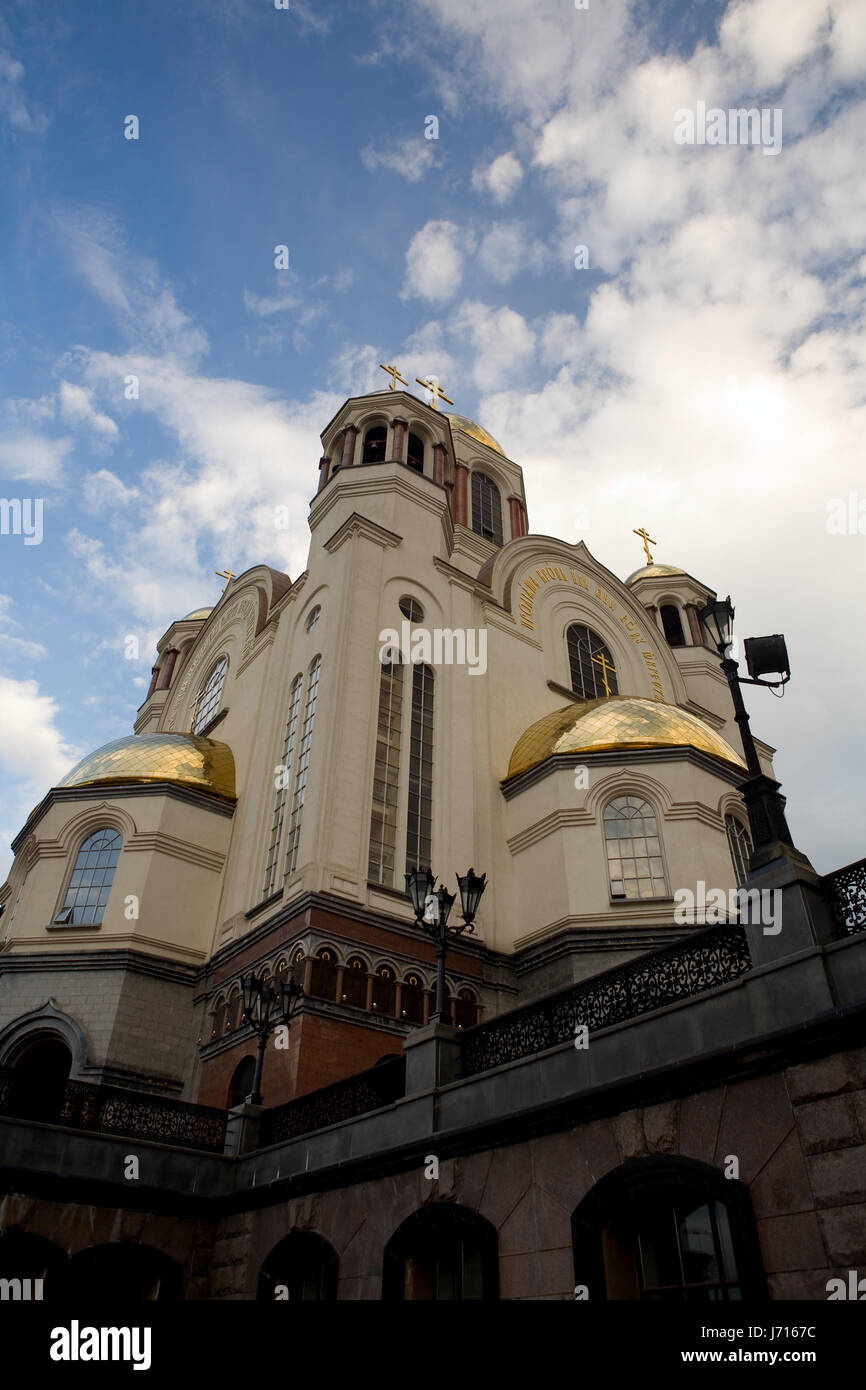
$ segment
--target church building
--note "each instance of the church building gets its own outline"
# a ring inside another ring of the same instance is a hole
[[[642,525],[646,563],[621,580],[580,540],[531,533],[521,469],[481,425],[418,398],[393,387],[347,400],[323,431],[307,569],[295,578],[262,564],[226,579],[217,603],[176,617],[162,637],[133,733],[98,747],[43,796],[14,841],[15,862],[0,895],[0,1278],[43,1278],[46,1299],[121,1287],[136,1299],[423,1299],[716,1300],[819,1299],[866,1260],[866,860],[822,878],[786,835],[769,743],[754,739],[751,765],[709,614],[724,576],[696,576],[654,559]],[[781,820],[761,819],[768,797]]]

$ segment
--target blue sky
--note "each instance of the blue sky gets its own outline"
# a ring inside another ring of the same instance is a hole
[[[129,731],[147,685],[155,639],[174,617],[218,597],[217,569],[265,561],[297,575],[305,563],[320,432],[345,396],[384,386],[379,361],[397,361],[408,378],[436,373],[461,411],[481,420],[525,471],[532,530],[584,541],[621,578],[642,563],[632,527],[645,525],[658,540],[657,559],[681,565],[736,602],[742,635],[785,631],[795,674],[783,701],[751,692],[754,730],[775,746],[796,840],[823,872],[864,854],[863,754],[857,729],[863,678],[861,600],[866,534],[827,531],[835,501],[862,502],[866,350],[863,345],[866,17],[854,0],[639,5],[597,0],[581,11],[565,0],[418,0],[412,7],[330,0],[235,0],[36,6],[11,0],[0,19],[0,148],[4,194],[0,236],[0,496],[44,502],[42,544],[0,534],[0,873],[9,865],[8,841],[46,789],[86,750]],[[700,103],[782,109],[783,148],[679,145],[673,139],[675,112]],[[273,269],[277,244],[289,246],[290,269]],[[139,117],[139,140],[124,139],[126,116]],[[274,527],[275,507],[289,506],[289,529]],[[588,246],[589,268],[574,267],[575,245]],[[140,660],[124,658],[128,636],[138,637]],[[139,378],[139,399],[124,396],[128,375]]]

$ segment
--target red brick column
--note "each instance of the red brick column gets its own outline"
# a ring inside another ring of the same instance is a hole
[[[693,645],[700,646],[705,645],[705,637],[702,630],[697,606],[692,603],[685,603],[684,608],[687,615]]]
[[[407,421],[403,419],[394,418],[392,422],[393,426],[393,439],[392,458],[399,462],[406,463],[406,458],[405,439],[406,435]]]
[[[349,424],[344,431],[343,445],[340,468],[345,468],[353,465],[354,461],[355,442],[357,437],[358,431],[357,427]]]
[[[328,481],[330,469],[330,458],[327,456],[322,456],[319,463],[319,480],[317,492],[321,492],[326,485]]]
[[[525,519],[522,501],[519,497],[512,495],[508,499],[510,514],[511,533],[512,539],[518,538],[526,533]]]
[[[159,665],[156,665],[152,668],[150,685],[146,696],[146,700],[150,698],[150,697],[155,691],[160,671]]]
[[[437,443],[433,445],[433,481],[439,484],[443,484],[446,452],[444,445]]]

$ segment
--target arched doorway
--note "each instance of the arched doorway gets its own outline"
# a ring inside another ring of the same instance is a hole
[[[255,1069],[255,1058],[250,1055],[241,1060],[235,1069],[228,1089],[227,1106],[230,1109],[243,1104],[247,1096],[252,1092]]]
[[[63,1277],[67,1259],[65,1251],[46,1238],[14,1228],[0,1231],[0,1279],[12,1281],[22,1281],[21,1296],[25,1297],[24,1281],[29,1281],[26,1288],[26,1297],[32,1301],[46,1300],[53,1297]]]
[[[336,1250],[322,1237],[315,1233],[306,1231],[294,1231],[281,1240],[270,1253],[262,1266],[257,1293],[257,1301],[328,1301],[337,1299],[338,1257]]]
[[[428,1301],[497,1300],[499,1296],[497,1232],[492,1225],[470,1209],[448,1202],[433,1202],[413,1214],[401,1225],[388,1242],[384,1256],[382,1298],[388,1301]]]
[[[657,1156],[627,1161],[595,1185],[572,1214],[572,1228],[575,1280],[590,1301],[703,1302],[758,1300],[767,1298],[766,1283],[748,1189],[738,1180],[725,1178],[722,1172],[696,1160],[675,1156]]]
[[[72,1062],[71,1052],[65,1042],[55,1036],[43,1035],[26,1045],[14,1061],[15,1085],[14,1109],[18,1117],[49,1123],[58,1123]]]

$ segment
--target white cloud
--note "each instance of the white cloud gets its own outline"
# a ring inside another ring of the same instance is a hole
[[[52,696],[41,694],[36,680],[20,681],[0,674],[0,776],[4,791],[0,813],[0,876],[4,875],[11,859],[9,844],[49,787],[54,786],[84,753],[69,744],[57,723],[61,711]]]
[[[30,432],[11,433],[0,440],[0,475],[13,479],[52,484],[59,483],[63,475],[64,461],[72,446],[72,440],[67,437],[53,439]]]
[[[93,393],[88,389],[62,380],[59,391],[61,417],[70,425],[84,424],[105,438],[116,438],[118,434],[117,424],[107,415],[96,411],[92,402]]]
[[[361,150],[361,158],[365,168],[371,171],[382,168],[398,173],[409,182],[418,182],[435,162],[434,142],[422,136],[408,136],[399,140],[390,142],[378,149],[373,145],[368,145]]]
[[[419,297],[433,301],[447,301],[455,295],[459,287],[463,269],[463,248],[466,243],[465,235],[455,223],[445,220],[433,220],[426,223],[412,238],[406,254],[406,276],[402,297]]]
[[[488,275],[499,283],[506,283],[512,279],[527,259],[532,238],[524,224],[513,222],[509,223],[495,223],[484,235],[478,253],[478,262]]]
[[[490,165],[477,167],[472,174],[472,187],[477,191],[488,191],[496,202],[501,204],[509,199],[524,177],[521,162],[513,152],[507,152],[492,161]]]
[[[94,512],[102,512],[126,506],[140,495],[137,488],[128,486],[116,475],[109,470],[102,469],[86,474],[83,481],[83,491],[85,504],[88,510]]]
[[[0,50],[0,115],[4,115],[13,128],[24,133],[35,134],[42,134],[48,125],[47,118],[36,108],[27,103],[23,90],[23,79],[25,71],[23,65],[6,51]]]
[[[12,599],[9,595],[0,594],[0,635],[4,652],[9,656],[30,660],[39,659],[47,655],[46,649],[42,644],[19,635],[23,625],[12,617]]]
[[[509,374],[526,366],[532,357],[534,348],[534,334],[521,315],[508,308],[494,309],[479,302],[471,301],[462,305],[452,320],[451,327],[458,337],[466,339],[471,347],[471,371],[476,386],[481,390],[491,390],[507,382]]]

